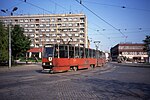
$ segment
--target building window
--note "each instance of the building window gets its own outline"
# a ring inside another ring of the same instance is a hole
[[[24,32],[28,32],[28,30],[26,29],[24,29]]]
[[[68,18],[68,21],[72,21],[72,18]]]
[[[46,22],[50,22],[50,19],[46,19]]]
[[[77,31],[76,27],[74,30],[73,28],[73,31]]]
[[[29,25],[32,27],[34,27],[34,24]]]
[[[51,39],[51,41],[54,41],[54,39]]]
[[[46,27],[50,27],[50,24],[46,24]]]
[[[44,35],[42,34],[38,35],[41,37]]]
[[[84,27],[84,23],[82,23],[81,22],[80,27]]]
[[[76,21],[79,19],[77,18],[72,19],[75,21]]]
[[[61,27],[61,24],[58,24],[58,27]]]
[[[46,30],[43,29],[40,31],[44,32]]]
[[[41,19],[41,22],[45,22],[45,19]]]
[[[34,34],[31,34],[30,37],[34,37]]]
[[[64,21],[67,21],[69,19],[65,18],[64,17]]]
[[[73,41],[77,41],[76,37],[74,40],[73,38]]]
[[[75,36],[79,36],[80,35],[76,33]]]
[[[42,47],[42,44],[38,45],[41,47]]]
[[[85,42],[83,41],[85,40],[80,40],[81,43]]]
[[[72,26],[71,22],[70,24],[69,22],[69,26]]]
[[[41,24],[40,23],[40,27],[43,27],[45,25]]]
[[[33,32],[33,30],[31,29],[29,29],[29,32]]]
[[[52,27],[55,27],[57,25],[55,24],[51,24]]]
[[[68,36],[72,36],[72,34],[68,34]]]
[[[46,34],[46,37],[49,37],[50,35],[51,34]]]
[[[48,39],[46,39],[46,41],[51,41]]]
[[[75,23],[74,26],[79,26],[79,23]]]
[[[39,22],[39,19],[35,19],[36,22]]]
[[[26,25],[25,23],[25,27],[28,27],[27,23]]]
[[[54,22],[55,20],[55,18],[52,18],[51,21]]]
[[[61,20],[61,18],[57,18],[57,21],[60,22]]]
[[[51,29],[51,31],[56,31],[53,29]]]
[[[64,32],[68,31],[66,30],[68,29],[63,29]]]
[[[35,32],[38,32],[39,30],[40,29],[36,29]]]
[[[39,27],[39,24],[36,24],[36,27]]]
[[[84,18],[80,18],[80,22],[85,22]]]
[[[62,34],[62,36],[66,36],[66,34]]]
[[[66,26],[65,22],[64,24],[63,22],[62,26]]]
[[[22,20],[20,20],[20,22],[25,22]]]
[[[39,47],[39,44],[36,44],[35,47]]]
[[[52,34],[53,37],[57,36],[55,35],[57,34]]]
[[[46,32],[49,32],[51,30],[47,29],[46,28]]]
[[[63,41],[67,41],[66,37],[64,40],[63,38]]]
[[[34,44],[29,45],[32,47],[34,47]]]
[[[28,19],[25,19],[25,22],[29,22]]]

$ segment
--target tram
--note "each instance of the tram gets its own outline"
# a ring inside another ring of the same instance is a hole
[[[106,61],[105,60],[104,53],[98,50],[96,50],[88,48],[80,47],[64,44],[59,44],[51,45],[53,44],[48,44],[44,46],[42,60],[42,64],[43,70],[47,70],[51,73],[56,72],[60,72],[72,70],[76,71],[80,69],[89,68],[93,68],[97,66],[102,66],[104,65]]]

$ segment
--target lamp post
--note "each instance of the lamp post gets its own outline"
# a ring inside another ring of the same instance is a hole
[[[149,59],[148,63],[150,63],[150,44],[148,44],[148,61]]]
[[[98,52],[100,41],[94,41],[96,49],[96,53],[97,65],[98,67]]]
[[[11,68],[11,19],[9,22],[9,68]],[[14,11],[15,11],[19,8],[15,7],[14,7],[10,14],[12,16]],[[4,10],[3,9],[1,10],[3,13],[7,13],[8,11],[8,9]]]

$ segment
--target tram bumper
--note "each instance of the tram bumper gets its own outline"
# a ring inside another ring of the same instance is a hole
[[[49,70],[47,69],[52,70],[53,66],[51,62],[45,62],[43,63],[42,64],[43,70]]]

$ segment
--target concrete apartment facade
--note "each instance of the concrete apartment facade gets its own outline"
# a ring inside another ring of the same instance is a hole
[[[122,57],[127,58],[124,60],[129,60],[135,62],[147,62],[148,58],[148,54],[145,50],[144,52],[144,44],[136,43],[138,44],[134,43],[135,44],[129,43],[123,43],[121,44],[117,44],[116,46],[112,47],[110,53],[111,51],[111,57],[113,61],[117,61],[118,59],[118,57]]]
[[[61,43],[63,38],[63,42],[67,43],[71,40],[70,44],[74,44],[74,45],[78,46],[78,45],[86,47],[88,46],[87,31],[87,20],[85,15],[83,14],[55,14],[53,15],[30,15],[12,16],[1,16],[0,19],[3,22],[7,24],[9,24],[10,19],[13,25],[19,25],[24,28],[24,34],[27,36],[29,36],[32,42],[31,47],[42,47],[42,45],[51,43],[49,44]]]
[[[84,47],[88,47],[87,27],[87,19],[85,15],[83,14],[50,14],[46,15],[28,15],[10,16],[0,16],[0,21],[4,22],[6,26],[7,25],[10,24],[10,21],[12,25],[19,25],[24,28],[24,33],[25,35],[30,37],[30,39],[32,42],[30,46],[32,47],[30,48],[41,48],[46,44],[66,44],[68,43],[77,46]]]

